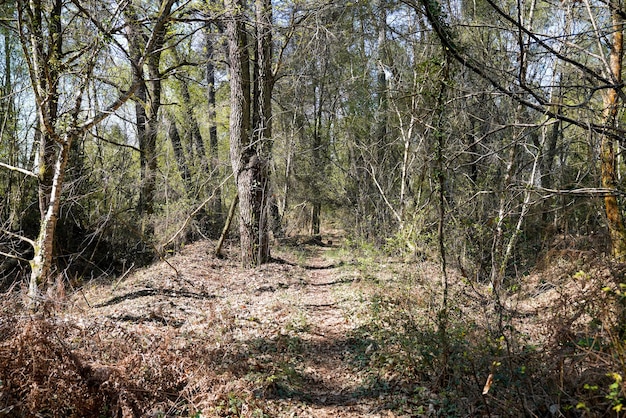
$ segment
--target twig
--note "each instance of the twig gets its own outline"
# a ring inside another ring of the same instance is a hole
[[[0,251],[0,256],[3,256],[9,258],[18,260],[24,262],[28,262],[31,260],[28,260],[19,256]]]
[[[9,236],[23,241],[28,243],[29,244],[34,248],[36,243],[32,240],[28,238],[18,234],[16,234],[7,230],[1,228],[0,232]]]
[[[121,275],[123,276],[121,276],[113,287],[111,292],[114,292],[117,288],[118,286],[121,282],[128,274],[133,268],[135,263],[133,262],[129,268],[126,272]]]
[[[18,167],[10,165],[0,162],[0,167],[2,167],[12,171],[16,171],[27,176],[33,177],[37,178],[37,176],[34,172]]]
[[[216,187],[208,198],[201,202],[199,206],[190,213],[183,224],[174,234],[169,240],[162,245],[163,248],[166,247],[174,241],[178,237],[181,232],[185,230],[191,220],[206,204],[214,198],[218,190],[220,190],[223,185],[234,175],[232,173],[227,177]]]

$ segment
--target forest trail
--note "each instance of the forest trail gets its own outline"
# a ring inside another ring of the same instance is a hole
[[[256,416],[262,412],[268,416],[329,417],[383,417],[395,415],[381,406],[377,396],[366,388],[365,375],[359,362],[370,349],[365,342],[352,336],[358,325],[356,319],[365,299],[356,265],[350,260],[343,260],[338,246],[310,242],[285,245],[274,251],[275,261],[255,269],[240,269],[234,254],[221,261],[212,256],[210,242],[200,242],[188,246],[169,259],[132,273],[112,283],[92,284],[73,296],[73,307],[67,311],[66,320],[73,320],[102,339],[110,339],[116,335],[128,340],[143,340],[144,352],[147,346],[172,353],[183,353],[177,360],[190,370],[185,378],[185,399],[177,399],[178,405],[168,405],[172,414],[186,402],[185,409],[202,412],[202,416]],[[219,355],[222,359],[212,358],[211,363],[215,368],[208,377],[198,367],[206,362],[207,353],[211,356]],[[168,404],[166,399],[154,399],[155,404]]]
[[[612,265],[600,258],[553,259],[543,271],[527,275],[517,291],[510,290],[504,303],[511,354],[503,349],[504,335],[499,333],[495,304],[489,302],[488,285],[450,275],[450,300],[455,300],[447,336],[453,350],[448,369],[455,379],[447,387],[440,383],[442,364],[437,352],[440,343],[435,322],[441,297],[438,264],[428,259],[416,262],[349,247],[332,236],[333,244],[295,238],[273,246],[274,261],[253,269],[240,268],[235,244],[226,249],[226,259],[215,259],[211,241],[192,243],[167,259],[112,280],[108,278],[86,282],[72,291],[66,299],[52,299],[35,315],[25,315],[9,297],[0,308],[0,411],[52,412],[40,416],[165,417],[322,417],[505,416],[543,416],[556,407],[566,412],[579,404],[580,394],[555,404],[553,394],[566,393],[560,388],[545,390],[546,382],[565,373],[557,359],[570,359],[576,343],[582,347],[567,378],[568,388],[580,388],[580,382],[594,381],[594,375],[580,375],[579,370],[586,370],[607,382],[606,368],[598,368],[598,353],[587,344],[600,338],[604,328],[589,326],[607,307],[607,284],[618,287],[626,273],[626,264]],[[495,375],[488,397],[483,392],[491,372]]]

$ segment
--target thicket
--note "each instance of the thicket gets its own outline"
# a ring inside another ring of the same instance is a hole
[[[379,1],[308,9],[295,5],[275,10],[275,49],[282,51],[275,64],[281,68],[274,82],[273,136],[268,170],[271,174],[271,217],[281,231],[319,233],[320,220],[332,222],[352,235],[355,242],[371,243],[392,253],[424,256],[436,249],[436,229],[441,217],[437,194],[443,189],[444,228],[450,261],[477,279],[490,280],[501,269],[508,277],[528,271],[547,250],[555,236],[607,235],[607,227],[600,186],[603,131],[596,128],[604,106],[593,79],[578,86],[579,74],[589,73],[583,58],[570,48],[557,38],[540,41],[532,30],[553,31],[550,11],[558,11],[568,38],[595,49],[591,33],[578,34],[572,24],[593,25],[593,20],[610,21],[610,8],[595,7],[598,16],[586,16],[580,4],[561,7],[521,5],[520,13],[533,20],[526,26],[514,23],[492,4],[468,7],[434,34],[425,19],[438,28],[424,3]],[[147,105],[138,97],[72,143],[54,248],[56,272],[68,280],[120,275],[131,265],[144,265],[195,239],[218,236],[235,193],[228,155],[227,127],[229,87],[223,34],[219,33],[220,21],[211,20],[213,9],[197,10],[199,23],[172,22],[160,58],[161,108],[156,116],[156,149],[148,151],[136,110]],[[3,38],[3,86],[7,92],[2,101],[3,130],[0,154],[9,166],[33,171],[41,166],[38,146],[40,126],[16,27],[16,7],[6,5]],[[15,234],[32,239],[37,235],[40,215],[37,179],[3,167],[1,174],[3,235],[1,252],[18,258],[3,257],[3,283],[8,286],[27,273],[32,249]],[[120,59],[113,50],[96,60],[92,83],[85,100],[97,109],[103,97],[114,93],[96,80],[114,81],[130,76],[133,64],[112,68],[105,63]],[[146,183],[154,181],[157,185],[150,211],[146,211]],[[138,3],[136,12],[148,19],[142,29],[148,35],[151,10]],[[494,77],[470,70],[479,58]],[[79,39],[84,28],[69,25],[66,37]],[[504,22],[499,32],[481,24],[491,18]],[[64,12],[84,19],[87,12],[69,7]],[[526,43],[514,43],[509,37],[521,30]],[[145,158],[147,152],[156,154],[155,173]],[[519,72],[517,81],[504,66],[505,60]],[[623,168],[619,157],[614,168],[618,180]],[[466,53],[467,61],[456,61],[454,53]],[[524,96],[512,94],[517,87],[528,89]],[[451,37],[464,48],[451,50]],[[475,27],[463,29],[463,22],[475,22]],[[513,59],[518,50],[526,60]],[[112,15],[125,23],[126,15]],[[554,107],[542,107],[546,98]],[[323,30],[310,31],[311,24]]]

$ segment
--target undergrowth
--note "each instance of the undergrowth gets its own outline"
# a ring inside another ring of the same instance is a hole
[[[20,417],[132,417],[155,416],[213,417],[272,417],[289,410],[288,403],[349,405],[368,401],[372,411],[400,416],[459,417],[476,416],[585,417],[625,415],[626,339],[626,266],[597,257],[562,257],[556,254],[536,272],[509,282],[498,304],[486,284],[452,275],[445,335],[440,330],[441,294],[438,265],[427,262],[415,265],[379,255],[370,249],[365,253],[352,255],[349,261],[334,264],[342,278],[319,282],[318,288],[332,285],[336,300],[350,301],[342,305],[346,323],[355,324],[350,333],[322,339],[306,310],[293,308],[294,300],[276,300],[272,312],[291,312],[280,326],[261,329],[261,316],[243,316],[245,306],[237,305],[207,314],[208,327],[183,331],[159,321],[121,322],[122,315],[82,321],[53,305],[34,316],[21,309],[18,295],[4,295],[0,308],[0,415]],[[334,387],[310,370],[315,362],[350,368],[357,382],[353,388]],[[306,277],[287,283],[287,276],[278,276],[274,286],[255,287],[260,296],[293,286],[305,291]],[[260,331],[254,337],[238,338],[242,322]],[[281,263],[276,268],[282,274],[305,274]],[[315,309],[329,309],[323,302]],[[334,395],[326,399],[323,389]]]
[[[358,363],[369,373],[370,391],[396,394],[387,400],[389,407],[397,412],[431,416],[569,416],[573,417],[602,416],[625,416],[626,338],[624,316],[625,289],[624,266],[597,258],[584,261],[555,259],[550,267],[515,282],[498,304],[486,285],[457,277],[452,287],[445,340],[437,328],[439,291],[437,283],[427,279],[436,269],[393,276],[384,281],[371,279],[385,272],[369,270],[361,277],[376,289],[369,299],[364,323],[353,332],[356,339],[371,342],[362,351]]]

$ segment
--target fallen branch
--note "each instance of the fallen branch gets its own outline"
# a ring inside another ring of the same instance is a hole
[[[222,258],[223,256],[221,252],[224,241],[228,233],[231,224],[234,217],[235,209],[238,203],[240,195],[236,194],[230,206],[227,218],[225,223],[221,234],[215,248],[214,253],[217,258]]]
[[[189,223],[198,212],[208,203],[214,198],[218,190],[220,190],[225,183],[234,175],[232,173],[222,181],[213,191],[209,197],[199,204],[199,206],[191,212],[185,220],[183,224],[173,235],[169,240],[162,245],[163,248],[167,247],[170,244],[186,229]]]
[[[121,276],[113,287],[111,291],[112,292],[114,292],[117,288],[118,286],[121,282],[128,274],[133,268],[135,264],[133,262],[129,269],[121,275]]]

